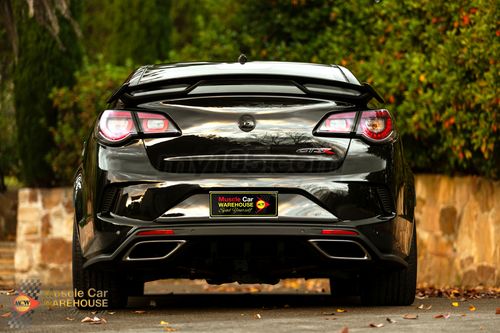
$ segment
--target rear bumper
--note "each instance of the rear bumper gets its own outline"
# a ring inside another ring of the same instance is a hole
[[[118,230],[124,231],[127,224],[129,231],[121,236],[121,241],[116,240],[117,247],[107,253],[100,253],[88,258],[84,266],[98,266],[102,269],[116,270],[135,274],[139,273],[147,280],[166,278],[203,278],[218,281],[222,277],[234,280],[253,281],[248,276],[254,277],[257,282],[290,277],[303,277],[318,278],[331,276],[339,271],[349,271],[356,272],[376,267],[385,268],[402,268],[407,266],[406,258],[403,254],[381,245],[384,240],[384,230],[394,223],[394,219],[359,221],[351,223],[345,222],[340,225],[318,224],[278,223],[263,220],[251,223],[231,222],[205,222],[168,225],[164,224],[152,227],[131,225],[131,220],[117,217],[101,217],[103,223],[109,224],[108,231],[114,226]],[[354,231],[357,235],[324,235],[322,230],[341,230]],[[141,231],[168,230],[168,235],[140,235]]]

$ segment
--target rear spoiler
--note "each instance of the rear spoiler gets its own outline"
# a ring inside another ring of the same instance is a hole
[[[357,105],[365,105],[373,98],[384,104],[384,100],[369,83],[355,84],[340,81],[326,80],[304,77],[277,75],[250,75],[218,74],[220,75],[186,77],[178,79],[171,79],[152,82],[130,86],[129,82],[125,82],[120,88],[113,93],[107,101],[109,103],[119,100],[123,101],[127,106],[135,106],[142,103],[163,99],[172,99],[186,97],[196,88],[207,83],[215,83],[219,84],[239,82],[248,82],[254,80],[285,81],[292,85],[296,86],[301,92],[301,94],[286,94],[289,95],[326,99],[351,103]],[[231,93],[223,93],[224,96],[236,95],[240,96],[246,94],[242,93],[233,94]],[[214,93],[208,93],[206,94],[195,94],[196,97],[210,96]],[[276,93],[259,93],[259,95],[276,95]]]

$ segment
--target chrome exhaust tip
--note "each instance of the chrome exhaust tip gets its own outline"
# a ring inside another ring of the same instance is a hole
[[[369,260],[372,258],[368,252],[361,244],[354,240],[336,239],[311,239],[309,241],[312,246],[321,253],[328,258],[332,259],[351,260]]]
[[[142,261],[161,260],[167,258],[177,251],[180,247],[187,242],[184,240],[150,240],[148,241],[141,241],[134,244],[126,253],[123,258],[124,261]]]

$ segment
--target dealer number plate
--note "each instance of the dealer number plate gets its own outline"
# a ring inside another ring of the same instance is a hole
[[[215,217],[268,217],[277,216],[277,192],[210,192],[210,216]]]

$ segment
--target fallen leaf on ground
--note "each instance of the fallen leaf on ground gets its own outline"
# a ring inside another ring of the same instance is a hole
[[[329,316],[331,316],[335,315],[335,312],[322,312],[322,315]]]
[[[430,310],[432,307],[432,305],[424,306],[426,305],[422,304],[416,308],[419,308],[417,309],[424,310]]]
[[[388,322],[392,324],[392,323],[396,323],[396,321],[388,317],[386,319],[387,323]]]
[[[100,318],[96,316],[92,317],[86,317],[80,321],[82,322],[81,323],[97,324],[101,324],[106,323],[108,322],[103,318]]]
[[[371,323],[370,322],[369,327],[378,328],[382,327],[385,325],[382,323]]]
[[[454,307],[458,307],[459,306],[459,302],[453,302],[450,304]]]
[[[439,319],[448,319],[450,317],[450,313],[445,313],[447,314],[439,314],[434,316],[434,318]]]
[[[415,297],[420,300],[425,299],[429,298],[428,297],[428,296],[420,292],[419,292]]]
[[[175,328],[168,326],[166,326],[162,329],[167,332],[173,332],[177,330]]]
[[[469,307],[469,311],[475,311],[476,309],[477,308],[473,305],[470,305]]]
[[[143,314],[147,312],[144,310],[135,310],[134,313],[139,314]]]
[[[336,308],[336,312],[341,313],[347,312],[348,311],[342,308],[338,308],[337,310]]]
[[[15,291],[14,289],[10,289],[6,291],[6,295],[12,295],[16,292]]]
[[[107,322],[105,318],[100,318],[94,317],[98,319],[99,320],[95,320],[89,324],[104,324],[102,323],[106,324]]]
[[[3,314],[2,313],[1,317],[6,318],[10,317],[12,314],[11,312],[7,312]]]
[[[68,321],[73,321],[76,319],[71,317],[66,317],[65,320]]]
[[[500,314],[500,307],[497,307],[496,310],[496,314]]]
[[[418,315],[416,314],[405,314],[404,316],[403,314],[403,319],[417,319],[418,317]]]
[[[416,299],[422,299],[430,297],[447,297],[451,299],[455,299],[458,301],[463,302],[469,299],[474,299],[491,298],[495,299],[500,297],[500,288],[496,287],[490,288],[486,288],[482,286],[477,286],[479,287],[465,289],[453,287],[454,288],[445,288],[423,287],[419,287],[417,292]]]
[[[343,333],[348,333],[349,331],[348,327],[344,327],[338,332]]]
[[[106,312],[110,315],[113,315],[117,312]]]
[[[261,315],[257,313],[257,315],[256,313],[254,317],[257,319],[261,319],[263,317]]]
[[[160,325],[169,325],[169,322],[163,321],[164,320],[160,321]]]

